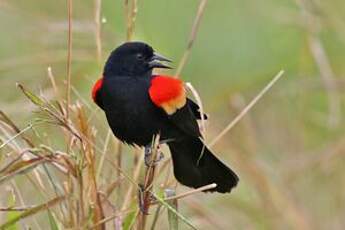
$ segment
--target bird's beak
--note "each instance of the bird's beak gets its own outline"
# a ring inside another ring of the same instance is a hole
[[[167,58],[155,52],[152,57],[150,61],[149,60],[149,64],[150,68],[164,68],[171,69],[173,68],[168,65],[161,63],[162,62],[170,62],[172,61]]]

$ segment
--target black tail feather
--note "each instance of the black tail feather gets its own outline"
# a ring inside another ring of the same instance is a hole
[[[191,187],[196,188],[213,183],[217,183],[217,187],[206,191],[225,193],[230,192],[232,188],[236,186],[239,180],[238,176],[229,168],[212,154],[202,142],[199,138],[187,138],[182,140],[168,143],[171,152],[174,168],[174,173],[177,180],[182,184]],[[199,159],[201,152],[202,156],[200,160]]]

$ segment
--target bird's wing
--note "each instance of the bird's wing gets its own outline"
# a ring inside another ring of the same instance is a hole
[[[196,119],[201,120],[201,112],[199,107],[198,104],[197,104],[193,101],[191,99],[187,98],[187,103],[193,113],[196,118]],[[206,115],[204,112],[203,117],[203,119],[206,120],[208,119],[207,113]]]
[[[181,80],[173,78],[167,76],[157,75],[152,78],[151,83],[149,90],[150,99],[156,106],[160,108],[166,113],[169,118],[179,129],[183,130],[186,134],[197,137],[201,136],[198,124],[196,120],[198,116],[201,117],[200,113],[196,104],[186,97],[186,93],[183,82]]]
[[[97,80],[94,85],[92,89],[92,98],[93,100],[99,107],[103,109],[103,104],[101,96],[101,91],[103,83],[103,78],[101,78]]]

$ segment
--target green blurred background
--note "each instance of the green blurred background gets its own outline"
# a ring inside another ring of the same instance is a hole
[[[344,104],[345,100],[345,0],[320,1],[266,0],[261,1],[235,0],[211,0],[207,4],[191,54],[181,76],[183,80],[191,82],[201,95],[205,109],[211,118],[207,125],[206,140],[211,141],[280,70],[285,70],[284,76],[255,106],[242,121],[213,147],[218,156],[231,165],[240,176],[240,184],[230,195],[200,194],[180,202],[180,210],[202,229],[345,229],[345,175],[344,171],[345,133]],[[23,128],[35,116],[31,113],[33,108],[16,88],[15,83],[20,82],[49,99],[54,96],[47,73],[47,67],[51,66],[57,82],[63,88],[66,72],[67,40],[67,1],[27,0],[0,0],[0,73],[1,93],[0,108],[7,113]],[[122,0],[102,0],[102,62],[97,62],[94,15],[95,5],[93,1],[73,0],[73,41],[72,84],[87,102],[95,109],[90,97],[90,89],[102,70],[102,64],[111,50],[126,40],[126,25]],[[198,7],[199,0],[156,1],[152,0],[139,0],[134,36],[134,40],[144,40],[158,51],[173,60],[176,67],[186,48],[188,39]],[[102,111],[97,111],[100,121],[95,124],[100,136],[105,135],[105,121]],[[165,73],[173,74],[173,70]]]

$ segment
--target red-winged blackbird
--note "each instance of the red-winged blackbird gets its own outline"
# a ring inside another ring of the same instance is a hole
[[[110,55],[104,67],[103,78],[98,80],[94,86],[92,92],[93,100],[104,110],[108,122],[115,136],[122,141],[128,144],[149,147],[155,134],[160,134],[160,140],[167,143],[170,149],[176,178],[181,184],[195,188],[214,183],[218,184],[216,188],[208,190],[224,193],[229,192],[238,184],[238,176],[211,153],[203,143],[197,120],[204,116],[200,114],[198,105],[186,97],[183,81],[171,77],[151,74],[154,68],[171,68],[161,62],[170,61],[158,54],[147,44],[140,42],[127,42],[115,49]]]

